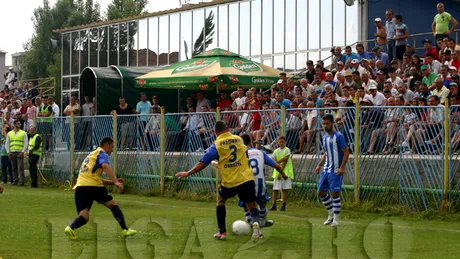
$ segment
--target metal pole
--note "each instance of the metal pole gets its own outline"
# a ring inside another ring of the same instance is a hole
[[[161,108],[160,127],[160,174],[161,172],[160,179],[160,191],[162,195],[164,194],[165,184],[165,133],[165,112],[163,107]]]
[[[444,210],[448,210],[450,206],[448,199],[450,184],[449,169],[449,164],[450,142],[450,131],[449,108],[450,104],[449,103],[449,99],[446,99],[445,103],[444,112],[444,189],[443,208]]]
[[[361,108],[359,103],[357,103],[356,106],[355,127],[355,140],[354,155],[354,159],[355,181],[354,191],[355,195],[355,202],[358,203],[360,202],[360,169],[359,165],[360,145],[360,116]]]
[[[284,106],[282,106],[281,113],[281,136],[285,136],[286,122],[286,107]]]
[[[75,114],[71,113],[70,120],[70,186],[73,186],[73,179],[75,162],[74,157],[75,139],[75,135],[74,137],[75,132],[74,125],[75,127],[74,115]]]

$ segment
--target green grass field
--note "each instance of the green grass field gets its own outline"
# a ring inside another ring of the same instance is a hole
[[[63,231],[65,227],[76,215],[73,199],[73,192],[50,188],[32,189],[21,187],[13,187],[8,185],[0,196],[0,255],[3,259],[16,258],[192,258],[381,258],[460,258],[460,222],[455,222],[428,220],[416,220],[412,218],[387,218],[380,214],[372,214],[360,213],[347,210],[343,211],[341,224],[338,229],[322,225],[326,215],[323,208],[297,208],[293,205],[288,207],[288,212],[269,212],[269,218],[277,222],[272,228],[263,229],[265,238],[254,244],[245,236],[229,235],[227,241],[214,241],[213,235],[217,230],[215,216],[215,204],[210,202],[200,202],[141,196],[113,194],[124,213],[128,224],[138,231],[138,235],[125,239],[121,235],[120,229],[109,210],[98,204],[94,204],[91,211],[92,222],[77,231],[78,241],[68,241]],[[230,201],[227,205],[227,224],[229,228],[234,220],[243,219],[242,211],[236,205],[236,201]]]

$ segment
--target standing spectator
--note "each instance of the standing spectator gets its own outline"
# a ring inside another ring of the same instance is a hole
[[[426,39],[422,41],[423,44],[425,49],[426,49],[424,56],[425,58],[425,64],[428,64],[426,60],[427,55],[431,54],[432,59],[439,61],[440,59],[439,54],[436,48],[432,46],[432,44],[431,40],[427,39]]]
[[[197,100],[196,111],[201,111],[203,106],[211,107],[211,104],[209,100],[205,98],[203,92],[199,91],[198,93],[197,91]]]
[[[155,107],[158,111],[161,111],[161,106],[159,105],[159,101],[157,96],[152,96],[152,98],[151,107]]]
[[[42,154],[42,140],[39,134],[36,133],[36,129],[35,126],[31,126],[29,130],[29,143],[28,152],[25,154],[29,156],[29,168],[31,180],[31,188],[37,188],[38,186],[38,174],[37,164],[39,159]]]
[[[376,25],[376,32],[374,35],[376,38],[376,42],[377,46],[375,47],[379,47],[383,52],[387,52],[387,37],[386,28],[383,26],[381,18],[376,18],[374,21]]]
[[[449,13],[445,11],[444,5],[443,3],[439,3],[438,2],[437,7],[438,14],[435,15],[432,25],[432,30],[436,40],[441,39],[447,38],[455,29],[458,24],[457,20]],[[452,22],[452,26],[450,30],[449,28],[449,23]]]
[[[314,76],[316,72],[314,68],[314,65],[312,60],[308,60],[306,63],[307,68],[306,75],[306,79],[307,79],[309,83],[313,82]]]
[[[147,102],[147,97],[145,93],[143,91],[140,95],[141,101],[137,103],[136,107],[136,111],[137,113],[142,115],[139,119],[140,123],[139,128],[139,134],[141,139],[142,145],[142,150],[145,150],[145,143],[144,132],[148,119],[148,115],[150,110],[151,104],[148,100]]]
[[[395,17],[396,26],[395,27],[395,34],[394,38],[395,42],[395,48],[396,56],[395,56],[398,61],[399,65],[400,68],[401,66],[401,62],[403,58],[403,56],[406,50],[407,40],[409,36],[409,31],[407,25],[403,24],[403,19],[401,15],[397,14]]]
[[[77,100],[76,96],[71,96],[70,103],[68,104],[64,110],[63,114],[67,116],[71,116],[72,114],[75,116],[79,116],[80,114],[81,107],[80,106],[77,102]]]
[[[13,180],[14,180],[13,176],[11,160],[8,158],[8,154],[6,150],[5,143],[6,139],[7,138],[3,137],[0,140],[0,154],[1,158],[2,176],[2,184],[6,184],[8,180],[8,175],[10,179],[10,184],[13,184]]]
[[[119,119],[121,126],[121,141],[119,147],[121,149],[130,148],[134,142],[134,136],[136,132],[135,118],[132,116],[124,116]],[[119,105],[112,110],[111,115],[117,114],[118,115],[132,115],[137,113],[135,109],[129,104],[128,104],[122,95],[119,99]],[[128,139],[128,143],[129,144],[125,145],[127,137]]]
[[[75,96],[71,96],[70,101],[70,102],[66,107],[63,112],[63,115],[68,116],[79,116],[80,114],[81,107],[80,106],[77,102],[77,97]],[[77,138],[78,135],[80,135],[80,124],[78,120],[74,120],[74,141],[75,147],[73,147],[77,150],[80,150],[80,143],[81,145],[80,139]],[[65,130],[64,132],[68,133],[69,138],[71,138],[70,137],[70,133],[71,119],[67,118],[64,125]],[[66,136],[64,136],[66,142],[70,143],[70,139],[68,140]]]
[[[387,48],[388,52],[389,60],[394,60],[392,59],[396,56],[395,51],[395,42],[394,38],[395,34],[395,27],[396,25],[395,20],[393,16],[393,11],[389,9],[387,10],[386,11],[386,16],[387,20],[385,25],[387,36]]]
[[[54,98],[55,97],[51,96],[48,98],[48,102],[52,109],[53,118],[59,117],[60,115],[60,109],[58,105],[54,102]]]
[[[51,144],[52,138],[51,140],[52,126],[53,128],[52,121],[53,111],[51,106],[48,103],[48,98],[45,96],[42,97],[43,104],[38,110],[38,115],[39,119],[37,123],[38,127],[40,130],[40,134],[43,138],[44,142],[44,146],[45,150],[51,150]],[[40,99],[36,98],[37,102]]]
[[[14,83],[17,82],[18,78],[18,76],[16,72],[14,72],[13,67],[9,67],[9,70],[6,74],[5,72],[4,79],[6,80],[5,83],[5,89],[14,89]]]
[[[28,139],[27,135],[21,128],[21,123],[19,120],[15,120],[14,125],[14,129],[8,133],[5,143],[5,147],[8,154],[8,158],[12,161],[13,173],[13,185],[24,186],[25,181],[24,168],[24,154],[28,148]]]
[[[345,57],[342,53],[341,47],[335,47],[333,52],[334,58],[333,67],[336,68],[337,68],[337,63],[341,61],[341,62],[346,63],[346,55]]]
[[[82,130],[83,130],[81,147],[84,149],[90,150],[91,149],[92,129],[92,120],[88,117],[92,117],[94,113],[93,108],[93,104],[90,97],[86,95],[84,98],[86,103],[82,105],[82,109],[81,114],[85,117],[83,120]]]
[[[192,96],[188,96],[186,99],[186,107],[187,111],[190,107],[194,107],[193,98]]]
[[[27,99],[27,109],[26,113],[28,117],[28,119],[33,121],[35,117],[37,112],[37,108],[33,105],[33,103],[32,99]]]
[[[27,98],[24,98],[21,104],[21,106],[19,110],[20,114],[23,115],[21,114],[26,114],[27,112],[28,104],[27,106],[28,100]]]
[[[375,56],[375,61],[381,60],[385,65],[387,68],[388,66],[390,61],[387,53],[383,52],[381,46],[377,46],[372,49],[372,50]]]

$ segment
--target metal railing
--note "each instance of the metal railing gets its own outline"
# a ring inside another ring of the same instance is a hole
[[[323,153],[322,142],[322,116],[329,112],[336,120],[336,129],[345,136],[351,154],[344,179],[343,188],[343,199],[354,202],[370,201],[382,206],[401,205],[413,210],[444,209],[453,208],[460,200],[460,171],[458,151],[460,151],[460,106],[444,107],[358,107],[348,108],[292,109],[182,114],[158,114],[125,116],[63,117],[53,118],[52,124],[37,117],[38,131],[45,139],[43,168],[51,170],[53,179],[60,183],[67,181],[74,183],[81,163],[103,137],[108,136],[114,138],[116,147],[112,156],[114,170],[120,176],[126,178],[127,185],[134,191],[157,191],[163,193],[185,192],[191,194],[215,194],[217,172],[210,167],[184,181],[174,181],[174,173],[189,169],[197,162],[215,139],[213,125],[218,118],[226,121],[232,134],[250,133],[256,147],[271,151],[277,147],[276,137],[283,135],[287,137],[287,145],[292,151],[295,171],[294,188],[290,195],[295,199],[317,201],[316,193],[318,177],[314,170]],[[267,167],[267,185],[271,185],[270,171]]]

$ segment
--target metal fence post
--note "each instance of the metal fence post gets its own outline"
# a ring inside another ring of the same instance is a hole
[[[161,172],[160,179],[160,191],[162,195],[164,194],[165,184],[165,129],[165,116],[164,107],[161,108],[160,127],[160,174]]]
[[[216,167],[215,172],[216,170],[216,179],[215,183],[216,187],[216,200],[218,203],[219,199],[219,171]],[[217,121],[221,120],[220,107],[217,107],[216,110],[216,121]]]
[[[354,155],[354,159],[355,181],[355,202],[358,203],[360,202],[360,169],[359,165],[360,147],[360,116],[361,108],[359,103],[356,104],[355,126],[355,138]]]
[[[450,186],[449,166],[450,142],[450,130],[449,107],[449,99],[446,99],[445,103],[444,114],[444,189],[443,208],[444,210],[448,210],[450,206],[448,199]]]
[[[286,122],[286,108],[287,107],[283,106],[281,108],[281,134],[279,135],[284,136],[285,136]]]
[[[70,184],[71,188],[73,185],[73,181],[75,162],[74,156],[75,142],[75,135],[74,137],[75,131],[75,118],[73,112],[72,112],[70,116],[70,160]]]
[[[113,113],[113,134],[114,147],[113,156],[113,173],[116,177],[117,176],[116,172],[117,168],[117,131],[117,112]]]

